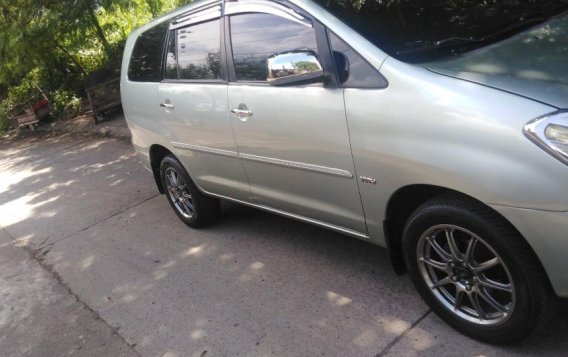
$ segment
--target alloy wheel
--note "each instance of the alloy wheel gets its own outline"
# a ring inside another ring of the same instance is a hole
[[[191,194],[190,194],[188,186],[181,175],[172,167],[168,167],[165,172],[165,181],[168,194],[177,211],[186,218],[191,218],[195,212],[194,202]]]
[[[485,241],[480,237],[464,228],[453,225],[444,224],[431,227],[424,232],[419,239],[417,247],[417,260],[420,274],[438,301],[449,310],[461,318],[473,323],[483,325],[496,325],[504,323],[512,314],[515,307],[515,287],[509,271],[499,254]]]

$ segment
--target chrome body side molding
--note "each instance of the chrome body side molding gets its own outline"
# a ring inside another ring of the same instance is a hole
[[[350,172],[345,170],[334,168],[310,164],[298,162],[265,157],[247,154],[239,154],[239,157],[245,160],[253,161],[275,165],[300,169],[322,173],[337,176],[351,179],[353,176]]]
[[[346,170],[299,162],[278,159],[241,153],[233,151],[219,149],[203,146],[176,142],[172,142],[172,144],[175,148],[195,151],[212,154],[230,157],[239,158],[246,160],[258,162],[280,166],[293,168],[321,173],[345,178],[349,179],[353,179],[353,174]]]
[[[172,142],[173,147],[180,149],[196,151],[206,153],[230,157],[234,157],[234,158],[238,157],[238,153],[234,151],[225,150],[203,146],[183,143],[177,142]]]

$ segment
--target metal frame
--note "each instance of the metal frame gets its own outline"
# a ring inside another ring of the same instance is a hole
[[[117,77],[86,89],[87,96],[91,106],[93,112],[95,124],[97,124],[102,117],[105,111],[112,109],[117,108],[121,106],[120,89],[120,77]],[[114,101],[105,102],[99,105],[93,97],[94,91],[98,89],[109,85],[117,81],[117,86],[119,89],[118,98],[110,98]]]

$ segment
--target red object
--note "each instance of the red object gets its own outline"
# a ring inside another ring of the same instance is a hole
[[[32,105],[32,108],[34,112],[37,111],[42,108],[48,105],[49,103],[50,102],[46,99],[42,99],[42,100]]]

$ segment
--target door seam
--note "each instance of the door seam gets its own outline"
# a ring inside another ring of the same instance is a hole
[[[347,111],[345,95],[345,90],[343,87],[342,92],[344,112],[344,115],[346,123],[348,138],[350,154],[352,159],[353,166],[355,179],[357,185],[357,189],[360,201],[361,208],[362,210],[365,228],[368,236],[369,235],[369,231],[364,204],[363,203],[360,185],[359,180],[359,176],[357,170],[357,166],[354,157],[352,144],[351,140],[351,136]]]

